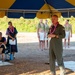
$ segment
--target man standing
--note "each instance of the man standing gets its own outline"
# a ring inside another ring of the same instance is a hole
[[[64,26],[65,28],[65,32],[66,36],[65,34],[64,45],[66,49],[66,40],[68,40],[68,48],[70,44],[70,37],[72,37],[72,25],[69,24],[69,20],[66,20],[66,22]]]
[[[63,52],[62,39],[63,38],[65,37],[65,30],[63,26],[58,23],[58,16],[57,15],[53,15],[52,18],[52,24],[49,31],[48,37],[52,38],[51,39],[50,42],[49,51],[50,65],[50,67],[51,75],[56,75],[55,68],[55,62],[57,58],[57,62],[60,69],[60,75],[65,75],[64,63],[63,62],[63,56],[62,58]]]
[[[48,35],[47,37],[49,29],[48,23],[48,20],[45,20],[45,49],[48,49]]]
[[[42,20],[41,18],[39,24],[38,22],[37,33],[39,41],[39,46],[41,50],[44,50],[45,46],[45,26],[43,22],[43,18]]]

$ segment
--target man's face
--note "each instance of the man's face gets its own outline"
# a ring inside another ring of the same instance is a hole
[[[58,22],[58,18],[54,16],[52,18],[52,23],[55,24]]]
[[[49,21],[45,20],[45,24],[46,23]]]
[[[66,21],[66,24],[68,24],[68,21]]]
[[[40,23],[43,23],[43,19],[40,19]]]

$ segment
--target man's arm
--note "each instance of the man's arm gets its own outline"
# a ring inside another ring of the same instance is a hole
[[[37,26],[37,35],[39,39],[39,23]]]
[[[62,25],[59,29],[59,34],[55,35],[57,34],[49,34],[48,37],[55,38],[53,37],[58,38],[64,38],[65,36],[65,29]]]
[[[71,38],[72,36],[72,24],[71,26]]]
[[[65,38],[65,29],[62,25],[59,29],[59,34],[55,36],[57,36],[59,38]]]

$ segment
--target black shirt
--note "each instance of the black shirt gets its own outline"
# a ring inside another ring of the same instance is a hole
[[[0,41],[1,42],[5,42],[6,40],[5,36],[4,38],[3,36],[1,40]]]

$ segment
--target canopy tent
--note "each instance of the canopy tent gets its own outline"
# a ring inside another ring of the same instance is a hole
[[[65,17],[75,16],[75,1],[73,0],[0,0],[0,17],[4,17],[5,15],[9,17],[10,18],[18,18],[22,16],[25,18],[33,18],[37,16],[39,18],[48,18],[55,14],[59,15],[57,16],[61,16],[61,15]]]

